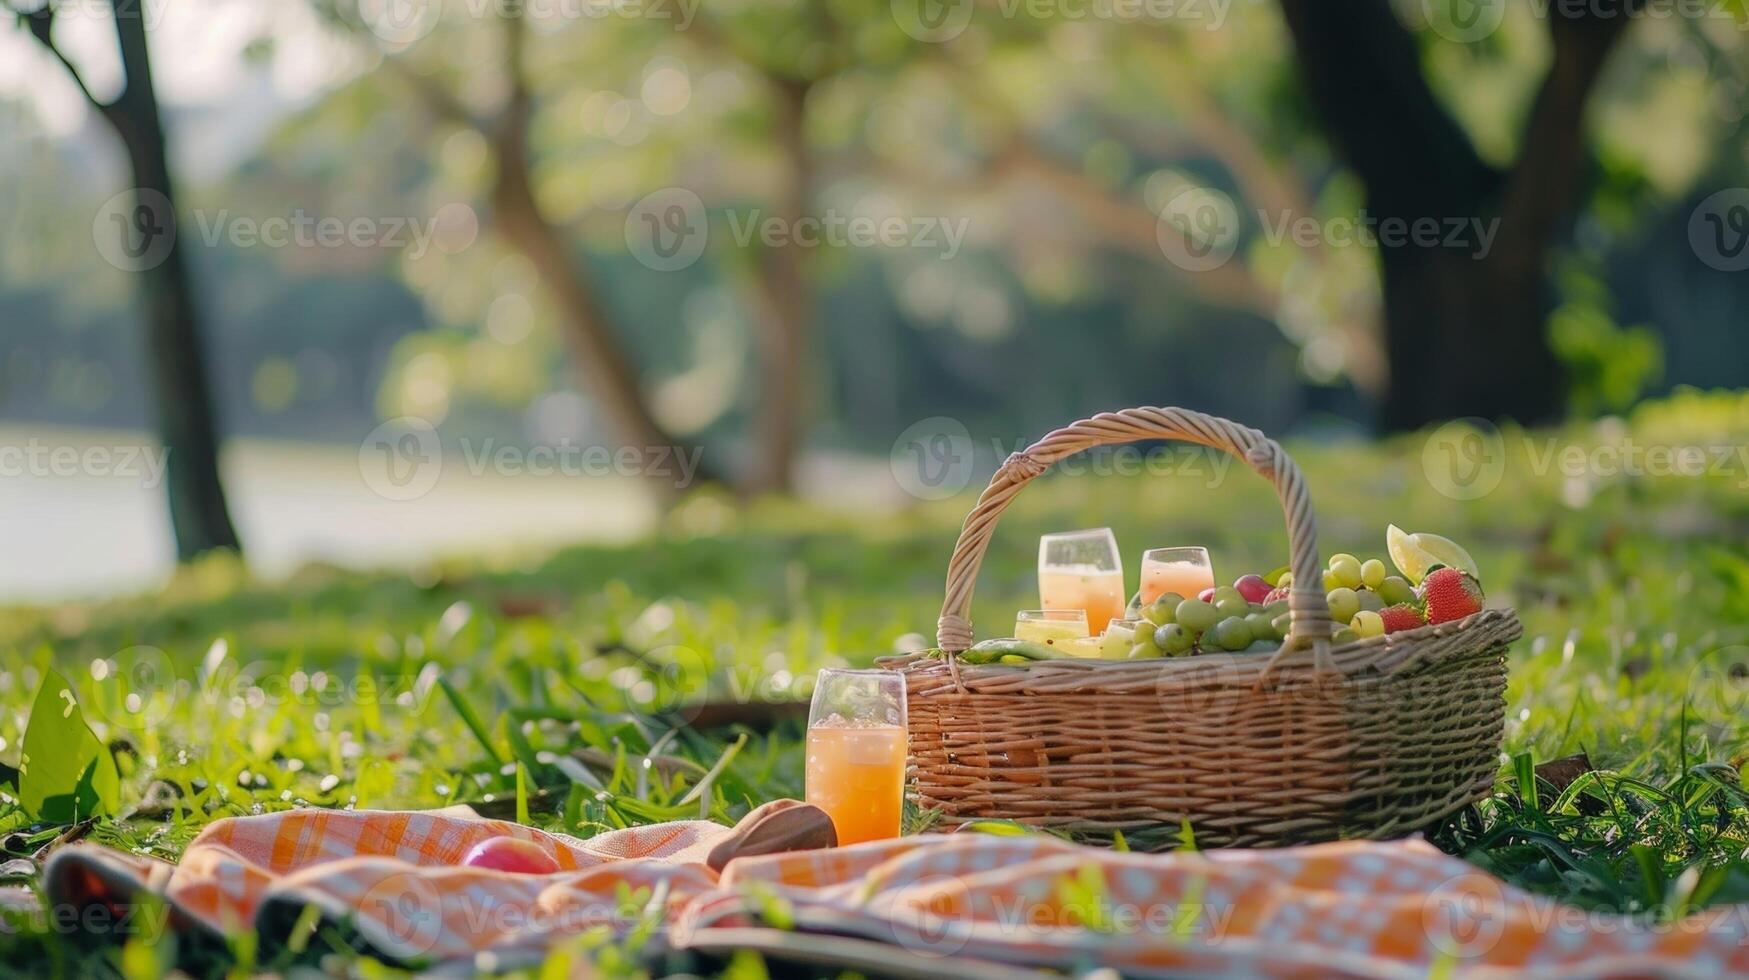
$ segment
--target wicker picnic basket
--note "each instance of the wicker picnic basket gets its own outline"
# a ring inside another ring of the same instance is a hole
[[[950,561],[937,639],[942,653],[883,658],[879,663],[906,676],[913,800],[949,825],[996,818],[1104,836],[1121,829],[1133,847],[1173,847],[1186,821],[1199,845],[1267,846],[1348,837],[1387,837],[1419,829],[1489,793],[1497,770],[1504,723],[1505,649],[1522,631],[1514,612],[1490,609],[1461,620],[1333,647],[1310,497],[1298,467],[1274,440],[1234,422],[1179,408],[1137,408],[1097,415],[1052,432],[1002,465],[964,523]],[[973,643],[969,612],[976,576],[1000,514],[1023,486],[1065,457],[1092,447],[1155,439],[1181,440],[1229,452],[1271,481],[1285,510],[1294,584],[1290,590],[1291,630],[1279,651],[1131,661],[1055,660],[1022,666],[961,664],[956,657]]]

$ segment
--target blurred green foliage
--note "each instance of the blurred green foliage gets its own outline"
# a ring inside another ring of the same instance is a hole
[[[982,9],[950,44],[910,37],[889,4],[860,0],[809,5],[711,0],[684,25],[669,17],[529,15],[534,189],[617,319],[659,416],[681,435],[736,437],[755,393],[752,275],[762,250],[734,243],[728,218],[771,213],[784,192],[786,162],[773,143],[777,91],[799,81],[809,85],[804,123],[816,210],[968,219],[971,239],[951,262],[911,249],[822,248],[812,258],[816,335],[810,376],[820,443],[883,448],[892,431],[931,413],[1030,427],[1114,403],[1191,403],[1279,430],[1317,411],[1363,420],[1379,379],[1376,258],[1369,247],[1304,246],[1270,232],[1283,218],[1354,219],[1362,201],[1308,112],[1273,4],[1187,5],[1182,17],[1132,22]],[[239,165],[186,187],[185,208],[209,221],[306,214],[431,219],[445,206],[464,205],[479,219],[478,236],[462,249],[238,249],[224,239],[197,249],[228,431],[319,438],[369,430],[376,417],[414,412],[472,429],[537,437],[542,400],[571,387],[552,302],[528,263],[491,234],[493,155],[483,137],[428,113],[416,88],[439,86],[472,111],[486,112],[505,87],[504,53],[495,20],[449,4],[428,34],[405,46],[337,26],[289,44],[265,27],[238,71],[269,73],[319,50],[332,81],[284,115]],[[1554,337],[1576,378],[1575,412],[1612,410],[1673,383],[1743,384],[1737,281],[1701,266],[1688,243],[1688,215],[1709,190],[1743,182],[1743,40],[1735,2],[1698,17],[1647,17],[1634,24],[1605,77],[1588,124],[1595,165],[1564,261],[1583,273],[1559,277]],[[16,130],[0,210],[28,247],[0,252],[0,317],[10,328],[0,375],[0,411],[9,417],[116,424],[143,418],[125,277],[93,254],[86,215],[109,193],[58,178],[90,153],[56,140],[21,103],[4,109]],[[1548,53],[1545,23],[1526,5],[1508,5],[1501,28],[1477,43],[1456,43],[1427,25],[1437,6],[1404,6],[1434,88],[1492,161],[1509,160]],[[712,214],[713,235],[703,260],[683,272],[656,273],[626,255],[626,214],[645,193],[675,185],[696,191]],[[1242,226],[1235,259],[1212,274],[1188,275],[1165,259],[1156,215],[1183,193],[1227,195]],[[315,4],[343,21],[354,4]]]

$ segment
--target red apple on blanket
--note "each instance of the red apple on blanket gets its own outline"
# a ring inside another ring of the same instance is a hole
[[[479,867],[514,873],[529,874],[551,874],[560,870],[556,861],[546,850],[532,841],[506,836],[500,836],[485,840],[473,847],[461,861],[464,866]]]

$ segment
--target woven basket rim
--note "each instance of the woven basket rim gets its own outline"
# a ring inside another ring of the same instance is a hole
[[[1068,658],[1019,664],[957,665],[959,675],[965,682],[1022,676],[1059,679],[1079,673],[1090,691],[1112,682],[1130,685],[1144,677],[1168,684],[1182,674],[1206,684],[1223,677],[1251,687],[1266,674],[1281,682],[1328,675],[1320,671],[1310,649],[1280,660],[1270,651],[1205,654],[1137,660]],[[1481,631],[1500,634],[1488,643],[1488,647],[1510,643],[1523,633],[1521,624],[1512,608],[1485,609],[1462,619],[1365,639],[1330,648],[1330,658],[1338,678],[1345,679],[1384,674],[1472,654],[1475,650],[1445,645],[1432,657],[1417,654],[1429,641]],[[921,652],[877,658],[876,666],[901,673],[950,672],[945,658]]]

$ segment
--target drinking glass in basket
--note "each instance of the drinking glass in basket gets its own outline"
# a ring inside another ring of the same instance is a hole
[[[1141,566],[1140,603],[1145,607],[1166,593],[1174,593],[1186,599],[1196,598],[1203,590],[1214,587],[1215,580],[1208,552],[1202,547],[1154,548],[1144,553]]]
[[[1100,635],[1110,620],[1122,617],[1127,601],[1122,564],[1115,537],[1110,527],[1044,535],[1040,539],[1038,574],[1041,606],[1047,609],[1085,609],[1090,635]]]
[[[1061,609],[1023,610],[1017,613],[1014,636],[1018,639],[1044,643],[1054,640],[1085,638],[1091,636],[1085,609]]]

